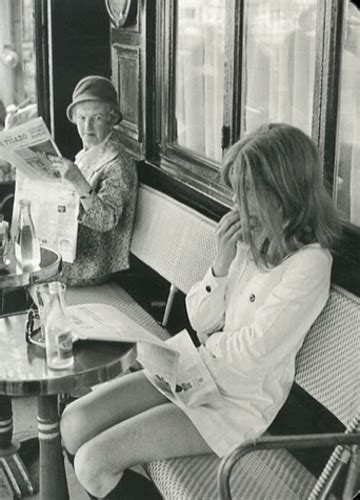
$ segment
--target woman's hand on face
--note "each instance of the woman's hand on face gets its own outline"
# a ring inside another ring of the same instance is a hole
[[[78,166],[72,161],[62,157],[51,156],[50,160],[52,164],[60,173],[61,177],[65,179],[71,183],[77,190],[81,192],[86,184],[86,187],[88,184],[86,180],[80,170]]]
[[[236,253],[236,248],[237,242],[240,238],[241,234],[241,225],[239,213],[236,209],[233,209],[223,216],[218,225],[216,231],[217,251],[217,255],[213,264],[212,269],[215,276],[220,277],[227,276],[230,265],[234,258]]]

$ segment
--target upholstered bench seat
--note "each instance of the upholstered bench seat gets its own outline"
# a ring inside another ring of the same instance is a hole
[[[288,452],[284,450],[259,451],[245,456],[241,462],[235,465],[230,482],[233,499],[260,500],[286,499],[291,500],[303,500],[308,497],[316,481],[310,472]],[[147,471],[160,492],[164,499],[179,500],[218,500],[219,494],[217,480],[217,472],[221,460],[214,455],[201,456],[155,461],[147,464]]]

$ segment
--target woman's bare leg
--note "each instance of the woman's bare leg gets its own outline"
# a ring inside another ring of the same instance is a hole
[[[188,417],[173,403],[168,402],[144,411],[125,420],[101,433],[81,446],[75,457],[75,470],[78,478],[87,491],[93,495],[101,498],[108,494],[116,485],[120,479],[124,469],[137,464],[159,459],[174,457],[187,456],[211,453],[212,451]]]
[[[61,433],[64,446],[69,453],[74,455],[83,443],[88,441],[110,427],[150,408],[166,403],[168,399],[155,389],[142,372],[136,372],[111,381],[101,386],[70,404],[63,412],[60,423]]]

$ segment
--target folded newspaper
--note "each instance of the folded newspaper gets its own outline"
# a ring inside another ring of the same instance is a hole
[[[219,395],[218,389],[210,373],[201,358],[186,329],[167,340],[163,341],[149,332],[127,316],[111,306],[103,304],[83,304],[67,307],[66,312],[71,321],[74,337],[80,339],[137,343],[137,359],[144,368],[150,381],[165,395],[171,400],[184,406],[194,406],[207,403]]]
[[[4,159],[16,167],[16,178],[14,207],[11,231],[15,236],[18,222],[18,208],[20,199],[31,199],[31,211],[40,245],[49,247],[57,251],[61,254],[64,261],[73,262],[76,256],[76,249],[78,225],[79,196],[71,184],[62,178],[60,173],[52,164],[49,157],[61,155],[42,118],[36,118],[23,124],[0,133],[0,158]]]
[[[0,156],[20,169],[29,177],[33,179],[42,180],[61,181],[61,177],[60,172],[55,169],[48,156],[61,156],[60,152],[52,138],[42,118],[38,117],[16,127],[8,129],[0,133]]]

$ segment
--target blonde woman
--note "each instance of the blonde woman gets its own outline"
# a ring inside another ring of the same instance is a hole
[[[308,136],[298,129],[284,124],[269,124],[258,129],[231,147],[225,158],[222,173],[225,181],[234,193],[234,207],[220,221],[217,232],[217,256],[202,281],[193,286],[186,299],[190,321],[197,332],[201,345],[199,352],[219,390],[219,395],[208,403],[192,407],[178,407],[152,384],[144,371],[129,375],[114,381],[69,405],[63,413],[61,424],[62,438],[67,451],[75,456],[75,471],[80,481],[91,494],[101,498],[116,498],[121,491],[121,479],[125,468],[156,459],[211,453],[224,456],[243,441],[260,436],[268,427],[286,400],[294,379],[295,358],[311,325],[324,307],[329,293],[332,259],[329,249],[338,235],[338,219],[322,184],[317,148]]]

